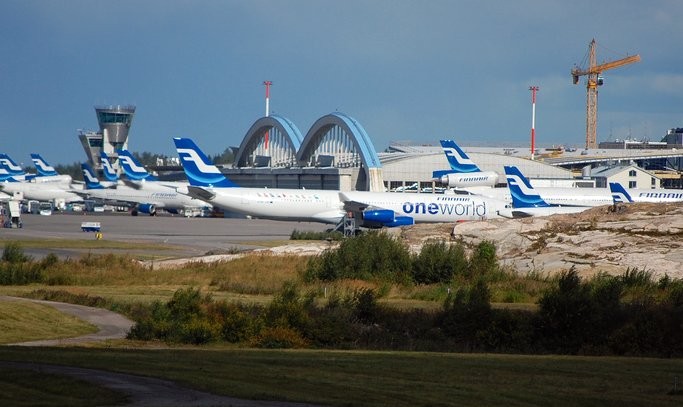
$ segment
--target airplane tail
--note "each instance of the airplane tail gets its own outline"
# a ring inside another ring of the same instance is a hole
[[[88,164],[84,163],[81,165],[86,189],[103,189],[103,187],[92,169]]]
[[[208,158],[190,138],[173,138],[174,142],[176,146],[177,152],[189,182],[191,186],[212,187],[236,187],[238,186],[226,178],[217,167],[210,162]]]
[[[158,179],[151,174],[150,174],[134,156],[127,150],[116,150],[119,155],[119,161],[122,168],[124,172],[129,179],[133,181],[149,180],[150,181]]]
[[[464,173],[481,172],[481,170],[467,155],[453,140],[439,140],[453,172],[460,173]]]
[[[510,190],[514,208],[525,208],[546,207],[550,206],[533,188],[527,179],[516,166],[504,166],[508,185]]]
[[[19,182],[4,168],[0,168],[0,182]]]
[[[31,153],[30,155],[33,162],[40,177],[41,176],[55,176],[59,175],[55,168],[47,163],[47,161],[42,158],[39,154],[35,153]]]
[[[610,190],[613,200],[614,204],[621,203],[632,203],[633,201],[630,195],[623,186],[619,183],[613,182],[609,183]]]
[[[113,167],[111,163],[107,154],[102,151],[100,154],[103,170],[103,174],[107,181],[114,182],[118,181],[118,175],[116,171]]]
[[[24,170],[18,165],[6,154],[0,152],[0,168],[6,170],[8,174],[12,176],[25,175]]]

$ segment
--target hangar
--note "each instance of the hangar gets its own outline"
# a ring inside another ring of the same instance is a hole
[[[393,143],[383,152],[377,153],[370,137],[359,122],[345,113],[333,112],[318,118],[304,135],[292,121],[280,115],[267,115],[255,121],[247,131],[239,146],[235,148],[234,164],[222,168],[223,172],[240,186],[251,187],[325,189],[347,191],[355,190],[437,192],[440,186],[432,179],[432,171],[450,169],[437,137],[433,141],[434,145],[418,146],[407,143]],[[574,186],[593,187],[600,175],[590,173],[593,167],[604,173],[604,166],[635,165],[650,171],[652,177],[648,185],[683,187],[683,148],[667,149],[659,145],[657,150],[641,149],[601,149],[573,151],[555,148],[535,152],[536,160],[530,160],[526,148],[488,147],[462,147],[472,160],[484,171],[493,171],[504,175],[503,165],[515,165],[538,186]],[[91,164],[98,165],[99,150],[116,151],[108,145],[125,148],[134,110],[133,106],[96,107],[101,132],[80,136]],[[185,179],[178,165],[152,168],[167,178]],[[505,177],[499,177],[498,184],[505,185]],[[459,143],[469,142],[453,137]],[[114,140],[112,134],[120,136]]]

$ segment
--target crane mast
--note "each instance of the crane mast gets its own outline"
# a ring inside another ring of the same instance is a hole
[[[640,55],[631,56],[617,60],[608,62],[598,65],[596,54],[596,42],[594,38],[589,45],[589,67],[585,70],[577,67],[571,70],[574,85],[579,83],[579,76],[587,76],[586,121],[586,142],[585,149],[597,148],[597,114],[598,86],[602,86],[602,77],[599,75],[604,71],[640,61]]]

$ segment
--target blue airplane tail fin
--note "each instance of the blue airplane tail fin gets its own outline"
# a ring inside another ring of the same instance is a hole
[[[85,185],[86,189],[104,189],[91,167],[85,163],[81,164]]]
[[[613,182],[609,183],[610,190],[614,203],[632,203],[633,201],[630,195],[623,186],[619,183]]]
[[[151,174],[150,174],[138,160],[127,150],[116,150],[119,155],[119,161],[122,168],[124,172],[129,179],[134,181],[147,180],[151,181],[158,179]]]
[[[116,182],[118,179],[118,175],[116,171],[112,165],[107,154],[102,151],[100,154],[103,171],[103,174],[106,180],[112,182]]]
[[[453,172],[462,173],[481,172],[481,170],[467,155],[453,140],[439,140]]]
[[[18,165],[6,154],[0,152],[0,168],[6,170],[9,175],[14,176],[21,175],[25,175],[24,170]]]
[[[519,208],[549,207],[550,206],[533,188],[527,179],[516,166],[504,166],[508,185],[510,190],[514,208]]]
[[[39,154],[35,153],[31,153],[30,155],[33,162],[39,175],[42,176],[54,176],[59,175],[55,168],[47,163],[47,161],[42,158]]]
[[[182,165],[190,184],[194,186],[213,187],[235,187],[238,186],[226,178],[217,167],[210,162],[208,158],[190,138],[174,138],[174,142]]]

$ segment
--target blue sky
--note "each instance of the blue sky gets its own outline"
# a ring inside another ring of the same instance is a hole
[[[530,85],[539,85],[536,128],[539,145],[583,146],[585,138],[585,84],[572,85],[569,72],[574,65],[583,61],[592,37],[599,41],[598,62],[640,53],[642,62],[607,72],[599,94],[598,140],[630,137],[659,140],[669,128],[683,126],[683,1],[655,0],[646,2],[525,0],[511,1],[301,0],[195,1],[5,0],[0,3],[0,150],[27,164],[30,152],[40,152],[52,163],[70,163],[86,159],[77,137],[78,129],[98,129],[93,105],[132,104],[138,106],[129,141],[129,149],[175,155],[171,137],[192,137],[210,155],[239,144],[252,123],[265,114],[263,80],[272,80],[271,110],[292,120],[304,135],[317,118],[338,110],[355,118],[364,126],[379,152],[396,139],[436,145],[440,138],[452,138],[464,145],[528,146],[531,122]]]

